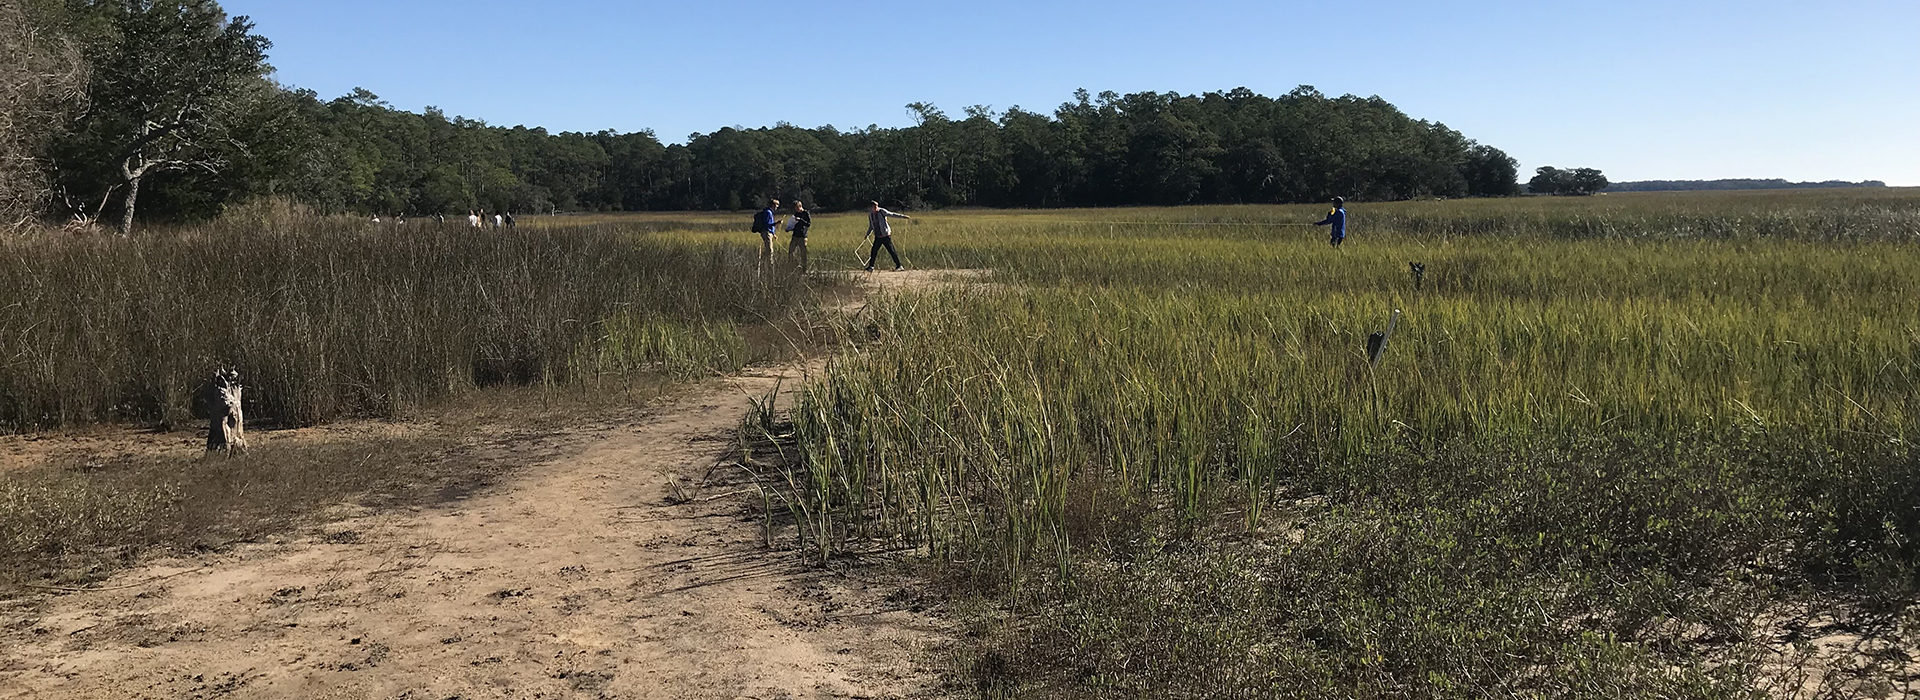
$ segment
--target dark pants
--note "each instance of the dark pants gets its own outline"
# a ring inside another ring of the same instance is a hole
[[[805,272],[808,268],[808,256],[807,239],[805,235],[794,235],[790,240],[788,251],[790,263],[794,264],[800,271]]]
[[[875,238],[869,254],[867,269],[871,270],[877,261],[877,255],[883,245],[895,264],[896,268],[901,267],[900,258],[889,236]]]

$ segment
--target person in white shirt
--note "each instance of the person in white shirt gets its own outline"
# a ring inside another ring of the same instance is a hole
[[[478,213],[470,210],[470,213],[468,219],[471,228],[481,228],[481,220]]]

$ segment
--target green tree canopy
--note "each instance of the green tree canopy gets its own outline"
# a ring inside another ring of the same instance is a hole
[[[684,144],[665,144],[651,132],[552,132],[536,127],[501,127],[428,108],[418,113],[396,109],[365,89],[331,100],[264,79],[266,42],[244,17],[230,18],[211,0],[16,0],[59,9],[60,23],[28,18],[35,28],[70,38],[95,68],[85,90],[88,109],[52,151],[68,209],[95,216],[118,195],[123,230],[136,218],[181,219],[214,215],[226,204],[264,195],[296,199],[325,211],[417,215],[487,211],[734,209],[771,197],[805,200],[824,210],[855,208],[872,199],[907,208],[949,206],[1044,207],[1320,201],[1331,195],[1374,200],[1514,194],[1516,162],[1440,123],[1412,118],[1379,97],[1328,96],[1307,85],[1273,98],[1243,88],[1202,94],[1079,92],[1050,111],[971,105],[955,116],[928,102],[905,105],[911,126],[726,128],[691,135]],[[1597,171],[1568,187],[1593,189]]]
[[[1608,181],[1599,169],[1581,168],[1570,170],[1565,170],[1549,166],[1542,166],[1536,170],[1536,175],[1528,184],[1529,191],[1535,194],[1564,195],[1592,195],[1608,187]]]
[[[69,189],[109,193],[119,189],[122,203],[121,233],[131,231],[143,179],[156,173],[192,170],[215,173],[232,163],[227,156],[247,149],[230,131],[266,73],[265,52],[271,42],[254,33],[247,17],[230,18],[212,0],[101,0],[78,4],[80,24],[90,34],[84,42],[86,58],[93,71],[88,89],[89,105],[77,128],[59,148],[61,167],[78,178],[66,178]]]

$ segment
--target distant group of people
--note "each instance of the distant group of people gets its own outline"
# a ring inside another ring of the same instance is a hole
[[[505,212],[496,212],[489,218],[484,210],[470,210],[468,220],[470,227],[475,228],[491,227],[512,229],[516,224],[512,214]]]
[[[809,269],[807,238],[811,225],[811,215],[801,201],[794,201],[784,221],[780,216],[781,200],[769,199],[765,208],[755,214],[751,230],[761,237],[760,259],[763,264],[770,263],[774,256],[774,239],[783,228],[792,235],[787,248],[788,261],[804,273]],[[866,235],[873,240],[865,261],[864,271],[873,272],[879,251],[884,248],[895,265],[895,271],[905,270],[900,256],[891,238],[892,230],[888,220],[895,218],[911,220],[911,216],[890,211],[874,201],[869,203]],[[1337,248],[1344,243],[1347,232],[1347,214],[1342,196],[1331,197],[1332,208],[1327,216],[1313,225],[1330,227],[1329,244]],[[511,226],[511,216],[506,225]]]
[[[774,255],[774,239],[782,229],[791,234],[787,249],[789,262],[803,272],[809,269],[807,239],[811,224],[811,216],[801,201],[794,201],[783,225],[779,212],[782,202],[771,198],[763,210],[756,213],[751,230],[761,236],[760,258],[763,264],[770,263]],[[876,200],[869,203],[867,235],[872,238],[872,245],[866,258],[865,271],[873,271],[879,251],[884,247],[895,264],[895,271],[905,270],[900,256],[891,239],[892,231],[888,219],[895,218],[911,220],[911,216],[883,209]]]
[[[473,228],[482,228],[486,227],[511,229],[515,227],[515,220],[513,214],[506,212],[496,212],[489,217],[484,211],[476,210],[470,210],[468,217],[468,225]],[[392,222],[396,225],[405,225],[407,221],[405,214],[397,214],[392,217]],[[446,214],[434,214],[433,219],[437,224],[442,225],[446,224]],[[378,224],[384,223],[382,217],[375,213],[371,218],[371,223]]]

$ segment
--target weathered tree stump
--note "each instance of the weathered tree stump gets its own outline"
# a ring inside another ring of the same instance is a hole
[[[216,372],[208,385],[207,405],[210,413],[207,447],[209,453],[220,451],[230,455],[236,451],[244,452],[247,447],[244,431],[244,419],[242,405],[243,387],[237,370],[223,369]]]

